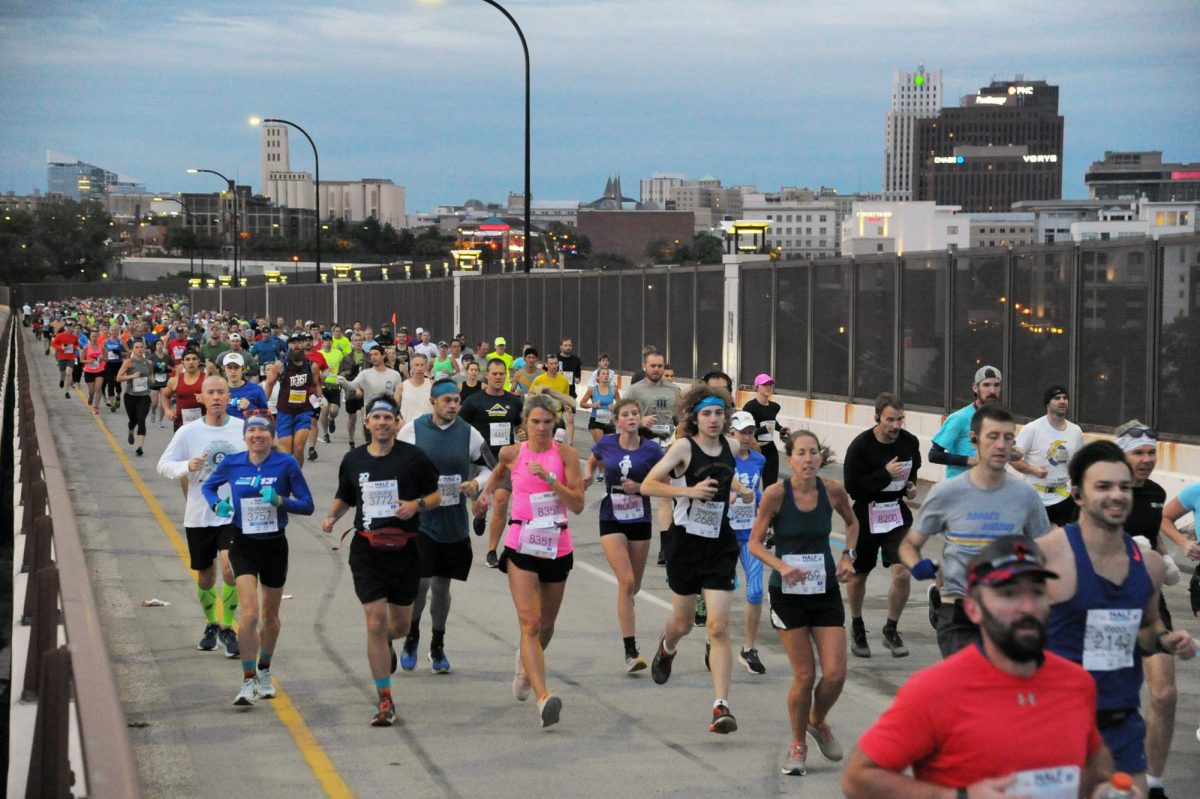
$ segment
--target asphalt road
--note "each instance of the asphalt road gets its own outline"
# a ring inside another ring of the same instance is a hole
[[[51,359],[36,357],[33,374],[40,382],[74,499],[145,792],[150,797],[375,795],[524,797],[552,792],[571,797],[840,795],[840,768],[811,748],[807,777],[786,777],[778,772],[790,738],[786,709],[790,669],[765,617],[758,645],[768,673],[755,677],[736,664],[730,698],[740,731],[725,737],[707,732],[712,696],[703,661],[703,632],[696,630],[682,642],[670,683],[657,687],[648,674],[626,675],[615,611],[615,585],[600,546],[594,510],[572,519],[576,563],[547,658],[551,688],[564,700],[562,722],[552,729],[539,729],[534,702],[515,702],[510,687],[518,629],[504,574],[483,566],[484,540],[473,537],[476,561],[469,583],[453,585],[454,602],[445,643],[454,673],[434,676],[423,659],[414,672],[396,674],[394,690],[402,723],[391,729],[371,728],[374,692],[365,656],[364,616],[353,592],[345,551],[334,551],[318,526],[331,501],[336,469],[347,443],[343,429],[304,470],[318,504],[315,517],[293,517],[289,526],[290,570],[282,609],[283,629],[272,666],[282,695],[247,710],[231,706],[241,680],[239,662],[194,649],[204,624],[195,596],[194,579],[171,536],[182,535],[183,498],[178,485],[158,477],[153,468],[172,431],[151,426],[143,459],[125,443],[125,413],[89,414],[80,393],[64,399]],[[937,661],[936,643],[925,619],[922,584],[900,626],[913,655],[894,660],[880,644],[887,578],[878,570],[869,584],[866,617],[875,656],[869,660],[850,658],[848,683],[830,718],[847,751],[912,671]],[[1168,781],[1175,797],[1200,784],[1200,753],[1194,731],[1200,720],[1200,681],[1195,663],[1180,667],[1180,709]],[[650,654],[670,606],[663,570],[651,563],[638,604],[640,649]],[[1188,618],[1185,584],[1168,596],[1176,620]],[[734,641],[742,641],[741,597],[733,621]],[[171,603],[165,607],[141,607],[151,597]],[[576,443],[591,442],[581,429]]]

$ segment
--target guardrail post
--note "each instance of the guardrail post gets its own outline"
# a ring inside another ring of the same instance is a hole
[[[26,791],[26,798],[41,797],[69,798],[74,780],[68,757],[69,737],[71,658],[67,646],[62,646],[45,651],[43,657],[43,666],[39,680],[39,699]]]
[[[21,503],[26,504],[29,500],[29,495],[34,483],[44,479],[42,459],[35,446],[31,451],[22,451],[22,480]]]
[[[23,485],[23,490],[21,499],[23,507],[22,513],[21,534],[26,535],[30,532],[33,520],[47,513],[48,507],[48,493],[46,483],[39,477]]]
[[[36,594],[36,608],[32,618],[29,647],[21,697],[22,702],[36,701],[39,697],[40,684],[39,679],[44,654],[55,647],[57,642],[59,577],[57,568],[51,564],[35,573],[34,584],[30,586],[31,592]]]
[[[40,569],[54,564],[51,558],[51,546],[53,538],[53,522],[51,517],[43,515],[34,520],[30,534],[26,537],[26,544],[21,572],[36,575]],[[32,611],[31,591],[27,590],[23,616],[28,617]]]

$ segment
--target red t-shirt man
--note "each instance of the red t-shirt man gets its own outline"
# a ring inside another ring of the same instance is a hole
[[[74,331],[75,326],[71,325],[55,335],[51,342],[51,346],[56,351],[58,362],[74,363],[80,348],[80,343],[78,337]]]
[[[858,741],[861,751],[882,768],[898,772],[912,766],[914,779],[953,788],[967,787],[983,779],[1017,773],[1018,787],[1022,780],[1036,780],[1039,785],[1063,785],[1063,795],[1071,795],[1068,782],[1073,778],[1077,787],[1089,757],[1104,745],[1095,722],[1096,692],[1094,680],[1080,666],[1049,652],[1033,677],[1019,677],[998,669],[975,644],[960,651],[941,663],[914,674],[898,692],[893,703]],[[1012,793],[1028,793],[1013,786]]]

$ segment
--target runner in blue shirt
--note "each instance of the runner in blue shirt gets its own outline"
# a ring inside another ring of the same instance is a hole
[[[729,504],[728,516],[740,547],[740,561],[746,582],[745,590],[747,603],[744,610],[745,645],[741,648],[737,659],[751,674],[762,675],[766,670],[760,659],[755,645],[763,604],[763,563],[749,552],[749,540],[762,496],[763,476],[767,458],[755,448],[758,422],[752,414],[746,411],[737,411],[731,415],[731,428],[742,448],[735,460],[737,480],[743,485],[754,490],[756,496],[751,503],[736,499]],[[774,448],[773,442],[768,445]]]
[[[223,366],[229,386],[230,398],[227,411],[230,416],[244,418],[258,411],[268,411],[268,400],[262,387],[255,383],[247,382],[244,378],[244,360],[239,353],[227,353],[223,359]]]

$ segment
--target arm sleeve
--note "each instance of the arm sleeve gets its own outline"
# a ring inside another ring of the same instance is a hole
[[[182,428],[177,431],[160,457],[157,466],[157,470],[160,475],[169,479],[179,479],[189,474],[188,464],[190,459],[186,457],[185,443],[187,435]]]
[[[935,441],[931,446],[929,454],[929,461],[936,464],[949,465],[964,467],[969,467],[969,460],[967,456],[955,455],[947,451],[939,444]]]
[[[289,459],[288,470],[288,486],[291,496],[284,498],[283,507],[289,514],[304,515],[311,515],[315,509],[313,497],[301,470],[293,459]]]

